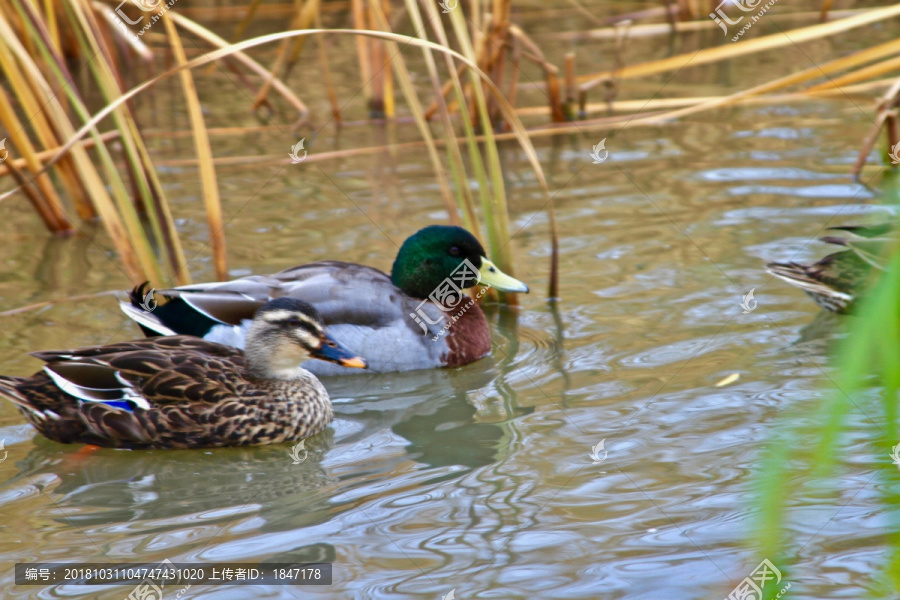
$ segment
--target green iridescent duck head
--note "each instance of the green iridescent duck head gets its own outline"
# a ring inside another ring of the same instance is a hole
[[[455,226],[432,225],[422,229],[408,238],[400,249],[391,271],[391,281],[407,295],[416,298],[425,299],[449,277],[453,275],[453,279],[462,290],[477,284],[488,285],[500,291],[528,293],[529,289],[524,283],[504,273],[489,260],[483,247],[473,235],[461,227]]]

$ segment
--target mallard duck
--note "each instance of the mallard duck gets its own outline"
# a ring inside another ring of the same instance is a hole
[[[382,372],[465,365],[491,353],[490,327],[477,303],[460,291],[480,283],[505,292],[529,292],[525,284],[501,272],[487,257],[483,247],[473,235],[461,227],[432,225],[419,231],[403,242],[389,275],[369,266],[330,260],[301,265],[272,275],[255,275],[221,283],[200,284],[162,290],[148,290],[146,283],[132,290],[129,301],[120,302],[122,310],[142,327],[146,335],[186,334],[237,347],[243,347],[250,316],[263,303],[274,297],[295,297],[315,305],[336,340],[366,360],[369,371]],[[345,373],[353,370],[316,361],[302,365],[318,375]]]
[[[821,307],[829,311],[842,314],[850,312],[858,299],[872,268],[883,269],[881,262],[881,248],[893,236],[892,226],[888,224],[871,226],[850,226],[829,228],[843,233],[839,235],[832,235],[821,238],[824,242],[845,247],[846,249],[826,256],[817,262],[806,265],[792,262],[786,263],[770,263],[766,265],[767,271],[773,275],[804,290]]]
[[[364,367],[366,363],[332,339],[326,332],[314,308],[297,299],[283,298],[268,302],[259,309],[248,332],[246,352],[190,336],[160,337],[71,350],[36,352],[32,354],[46,363],[43,370],[28,378],[0,376],[0,395],[12,401],[41,434],[54,441],[126,448],[187,448],[255,445],[293,441],[320,433],[332,419],[332,405],[325,389],[315,376],[298,365],[312,356],[352,367]]]

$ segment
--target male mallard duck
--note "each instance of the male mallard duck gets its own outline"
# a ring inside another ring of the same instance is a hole
[[[371,267],[338,261],[321,261],[295,267],[273,275],[256,275],[221,283],[200,284],[154,291],[167,300],[156,306],[152,291],[139,285],[121,305],[123,311],[140,324],[146,335],[187,334],[229,345],[243,347],[249,319],[258,306],[274,297],[300,298],[316,307],[336,340],[366,360],[370,371],[382,372],[465,365],[483,357],[491,351],[490,330],[479,305],[460,291],[480,283],[506,292],[528,292],[527,285],[501,272],[487,257],[483,247],[473,235],[460,227],[431,225],[419,231],[402,243],[390,275]],[[317,362],[302,365],[318,375],[348,372],[345,368]]]
[[[857,226],[833,227],[828,229],[845,232],[844,234],[822,237],[822,241],[848,248],[831,254],[812,264],[806,265],[795,263],[770,263],[766,265],[768,272],[804,290],[821,307],[829,311],[844,314],[850,312],[863,289],[872,267],[884,269],[880,256],[883,245],[890,240],[892,233],[891,224],[871,226]]]
[[[299,440],[321,432],[334,416],[328,394],[316,377],[298,365],[310,356],[354,367],[366,367],[364,362],[332,339],[326,332],[314,308],[297,299],[283,298],[266,303],[257,313],[248,332],[246,354],[231,347],[188,336],[154,338],[71,350],[36,352],[32,354],[47,363],[41,371],[28,378],[0,376],[0,395],[15,403],[28,420],[42,435],[59,442],[130,448],[188,448],[268,444]]]

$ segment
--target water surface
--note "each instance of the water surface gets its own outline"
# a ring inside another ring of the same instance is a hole
[[[456,598],[722,598],[759,563],[747,540],[754,526],[753,477],[772,429],[787,415],[808,420],[829,392],[827,349],[840,332],[803,294],[773,280],[761,268],[769,260],[810,260],[826,252],[815,240],[823,226],[877,221],[888,216],[873,193],[846,178],[870,119],[851,103],[817,102],[719,111],[663,127],[542,138],[535,143],[555,196],[561,243],[561,298],[555,306],[545,299],[549,248],[544,201],[521,153],[512,145],[503,147],[518,277],[533,287],[516,308],[486,307],[495,345],[492,357],[463,368],[325,380],[337,407],[334,426],[308,443],[308,460],[293,465],[288,446],[202,451],[98,451],[87,458],[38,437],[9,403],[0,404],[0,433],[10,454],[0,466],[0,583],[7,598],[123,598],[129,588],[13,587],[11,563],[25,561],[334,562],[334,584],[326,588],[194,586],[183,598],[440,598],[454,589]],[[417,139],[412,125],[324,127],[307,147],[314,152],[385,144],[384,152],[321,162],[220,167],[231,275],[266,272],[328,257],[388,268],[406,235],[446,218],[425,153],[393,150],[391,143]],[[0,232],[6,252],[0,267],[0,311],[51,300],[49,306],[1,317],[0,372],[25,376],[39,367],[29,350],[103,343],[140,336],[109,297],[73,302],[70,297],[129,287],[102,229],[87,226],[73,239],[48,238],[22,197],[0,203]],[[884,562],[886,523],[873,476],[884,457],[870,455],[863,415],[851,414],[847,445],[836,450],[841,477],[834,493],[793,487],[789,546],[799,559],[789,576],[792,599],[860,598]],[[858,42],[839,38],[811,49],[787,48],[755,63],[688,69],[669,85],[668,77],[634,84],[633,97],[649,97],[661,89],[695,94],[722,93],[784,72],[786,60],[808,61]],[[213,278],[196,170],[173,162],[162,170],[184,236],[195,282]],[[251,125],[247,97],[220,71],[200,85],[212,126]],[[216,156],[286,155],[297,138],[284,116],[279,127],[259,135],[214,137]],[[189,127],[175,86],[142,110],[163,131]],[[327,105],[313,65],[300,66],[290,77],[324,126]],[[350,43],[334,42],[338,87],[348,96],[360,88]],[[166,136],[155,141],[160,162],[185,157],[191,149],[189,137]],[[604,136],[610,158],[594,166],[587,153]],[[745,315],[740,299],[753,288],[758,307]],[[608,455],[596,465],[589,453],[602,440]],[[610,50],[600,44],[579,47],[579,57]],[[733,372],[741,379],[722,389],[713,385]],[[709,43],[686,36],[679,51]],[[664,40],[654,40],[651,52],[672,52]],[[353,103],[348,118],[365,116]]]

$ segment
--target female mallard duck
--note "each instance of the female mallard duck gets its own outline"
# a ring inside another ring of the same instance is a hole
[[[228,282],[192,285],[171,289],[146,291],[146,283],[132,291],[130,301],[121,302],[122,311],[139,323],[147,335],[187,334],[242,348],[250,318],[258,306],[274,297],[297,297],[315,306],[335,339],[366,360],[370,371],[382,372],[465,365],[491,353],[490,329],[479,305],[461,291],[478,283],[509,292],[528,292],[527,285],[501,272],[487,257],[483,247],[473,235],[460,227],[431,225],[419,231],[402,243],[390,275],[372,267],[337,261],[321,261],[295,267],[273,275],[250,276]],[[348,372],[348,369],[315,361],[303,366],[318,375]],[[166,299],[156,306],[153,293]]]
[[[147,339],[64,351],[34,352],[34,356],[46,362],[42,371],[28,378],[0,376],[0,395],[15,403],[28,420],[43,435],[57,442],[128,448],[188,448],[254,445],[295,441],[321,432],[334,416],[328,394],[316,377],[298,365],[311,356],[352,367],[366,367],[363,361],[334,341],[326,332],[314,308],[297,299],[283,298],[266,303],[257,313],[248,332],[246,354],[233,348],[189,336]]]
[[[843,314],[850,312],[866,284],[871,268],[884,269],[881,259],[881,248],[894,234],[890,224],[872,226],[850,226],[829,228],[845,233],[821,238],[826,243],[843,246],[847,249],[828,255],[813,264],[805,265],[792,262],[786,263],[770,263],[766,265],[768,273],[804,290],[820,307],[832,312]]]

